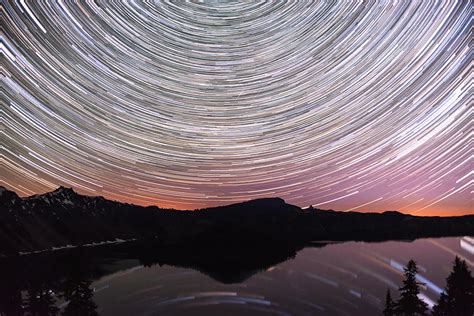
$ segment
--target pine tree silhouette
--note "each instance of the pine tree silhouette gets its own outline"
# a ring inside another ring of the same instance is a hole
[[[97,307],[93,299],[94,293],[93,289],[91,287],[92,282],[90,272],[92,268],[92,263],[90,258],[87,253],[81,252],[79,256],[72,256],[67,258],[68,270],[68,275],[64,283],[64,290],[62,296],[67,303],[67,304],[61,315],[66,316],[98,316]]]
[[[447,284],[445,290],[441,295],[436,306],[433,307],[433,316],[449,316],[453,315],[458,316],[470,316],[474,315],[474,279],[465,261],[456,256],[454,263],[453,269],[447,279]]]
[[[63,296],[69,302],[62,314],[66,316],[96,316],[100,315],[96,312],[97,306],[92,299],[93,295],[93,291],[90,287],[92,282],[88,280],[72,280],[68,282],[68,287],[66,288]]]
[[[39,286],[34,286],[28,289],[28,303],[26,308],[28,315],[35,316],[53,316],[58,315],[59,310],[56,306],[56,300],[53,292],[46,283]]]
[[[391,316],[395,315],[395,302],[392,300],[390,291],[391,290],[387,289],[386,300],[385,304],[385,308],[383,311],[383,315],[386,316]]]
[[[405,280],[403,280],[403,286],[399,288],[400,294],[400,300],[397,302],[395,311],[397,315],[409,316],[422,315],[426,315],[428,307],[426,303],[419,299],[418,295],[420,292],[419,285],[421,284],[416,281],[417,267],[415,261],[411,260],[408,263],[406,268],[404,268]]]

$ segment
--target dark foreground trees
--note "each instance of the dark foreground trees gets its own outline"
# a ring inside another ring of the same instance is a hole
[[[66,282],[68,283],[63,295],[63,296],[68,303],[61,316],[96,316],[100,315],[96,312],[97,306],[93,300],[93,289],[90,287],[93,281],[77,279]]]
[[[41,316],[46,315],[51,316],[55,316],[59,314],[59,308],[57,307],[53,290],[51,290],[47,284],[42,284],[39,286],[34,286],[28,289],[28,299],[26,302],[26,309],[27,315],[36,316]]]
[[[418,271],[415,261],[410,260],[405,268],[404,267],[405,280],[403,280],[403,286],[399,288],[400,294],[400,298],[395,307],[395,311],[396,315],[426,315],[428,308],[426,303],[421,300],[418,296],[420,292],[419,285],[421,284],[416,281],[416,275]]]
[[[399,288],[400,294],[400,298],[396,303],[392,300],[389,289],[387,291],[385,307],[383,311],[384,316],[392,316],[397,315],[410,316],[427,315],[428,307],[426,303],[421,300],[418,296],[420,292],[419,285],[422,284],[416,281],[417,268],[416,261],[410,260],[404,270],[405,279],[403,281],[403,286]]]
[[[447,278],[447,284],[445,290],[441,295],[437,304],[433,308],[433,316],[470,316],[474,315],[474,279],[465,261],[456,256],[454,263],[453,270]],[[404,269],[405,277],[403,281],[403,286],[399,288],[400,294],[400,299],[396,302],[393,301],[389,291],[387,291],[385,306],[383,313],[384,316],[389,316],[400,315],[407,316],[428,315],[428,309],[427,304],[421,300],[418,296],[420,292],[419,287],[420,284],[416,280],[417,269],[415,261],[411,260]]]
[[[456,256],[454,263],[453,269],[447,279],[447,284],[437,303],[433,309],[433,315],[438,316],[448,316],[452,315],[459,316],[470,316],[474,315],[474,279],[465,261]]]
[[[395,315],[395,311],[396,305],[394,301],[392,300],[390,291],[391,290],[387,289],[386,300],[385,304],[385,308],[383,311],[383,315],[386,316],[391,316]]]

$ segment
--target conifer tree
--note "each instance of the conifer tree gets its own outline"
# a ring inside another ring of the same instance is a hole
[[[400,294],[400,298],[396,305],[396,314],[405,316],[426,315],[428,307],[426,303],[421,300],[418,296],[420,292],[419,285],[421,284],[416,281],[417,267],[415,261],[410,260],[405,268],[404,267],[405,280],[403,280],[403,286],[399,288]]]
[[[395,315],[395,302],[392,300],[390,291],[391,290],[387,289],[386,300],[385,304],[385,308],[383,311],[383,315],[386,316],[391,316]]]
[[[88,280],[70,280],[68,286],[64,293],[64,298],[69,302],[62,314],[62,315],[66,316],[96,316],[100,315],[96,312],[97,306],[93,300],[93,291],[90,287],[92,282]]]
[[[28,315],[35,316],[43,316],[45,315],[50,316],[54,316],[58,315],[59,310],[56,306],[56,302],[53,291],[47,286],[32,287],[28,291],[29,295],[26,310],[27,308]]]
[[[474,279],[465,261],[456,256],[454,263],[453,269],[447,279],[447,284],[445,290],[441,295],[436,306],[434,306],[433,311],[434,316],[454,315],[459,316],[470,316],[474,315]]]

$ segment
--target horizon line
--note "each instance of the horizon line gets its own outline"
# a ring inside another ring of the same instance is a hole
[[[331,211],[345,213],[353,212],[356,213],[369,213],[382,214],[388,212],[397,212],[401,214],[409,216],[430,217],[457,217],[470,215],[474,215],[474,214],[470,213],[455,215],[418,215],[407,213],[394,209],[379,211],[353,211],[358,208],[364,206],[364,204],[353,208],[347,210],[323,209],[314,206],[330,203],[332,201],[328,201],[321,203],[313,204],[303,207],[286,202],[286,200],[277,196],[272,196],[243,200],[226,204],[222,204],[215,206],[211,206],[200,208],[188,209],[184,209],[169,207],[164,207],[157,204],[139,204],[108,198],[102,195],[91,195],[79,193],[73,186],[69,187],[62,185],[57,186],[55,189],[41,193],[37,193],[23,196],[19,195],[17,191],[8,189],[6,186],[0,185],[0,189],[4,189],[8,191],[13,192],[21,199],[25,199],[43,195],[54,192],[62,188],[73,191],[75,193],[81,196],[104,198],[109,201],[141,207],[156,207],[163,210],[184,211],[191,212],[213,208],[225,207],[229,206],[258,200],[271,199],[281,199],[286,204],[295,206],[302,210],[307,210],[311,208],[321,211]],[[369,204],[373,202],[365,203],[365,204]]]

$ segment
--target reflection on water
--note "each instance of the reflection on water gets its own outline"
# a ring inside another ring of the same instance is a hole
[[[113,249],[80,250],[54,253],[40,256],[23,256],[13,260],[0,259],[1,277],[5,281],[0,286],[0,311],[8,311],[12,315],[21,315],[25,310],[34,314],[95,315],[160,315],[267,315],[381,315],[387,287],[395,294],[402,281],[402,270],[410,258],[414,259],[420,268],[419,281],[425,283],[422,292],[423,299],[430,305],[437,300],[452,266],[455,254],[465,260],[472,269],[474,257],[472,237],[456,238],[423,239],[412,242],[392,241],[377,243],[349,242],[325,245],[321,247],[307,247],[296,253],[297,249],[278,249],[239,252],[232,254],[215,250],[211,253],[196,254],[191,252],[186,255],[162,252],[152,256],[137,252]]]

